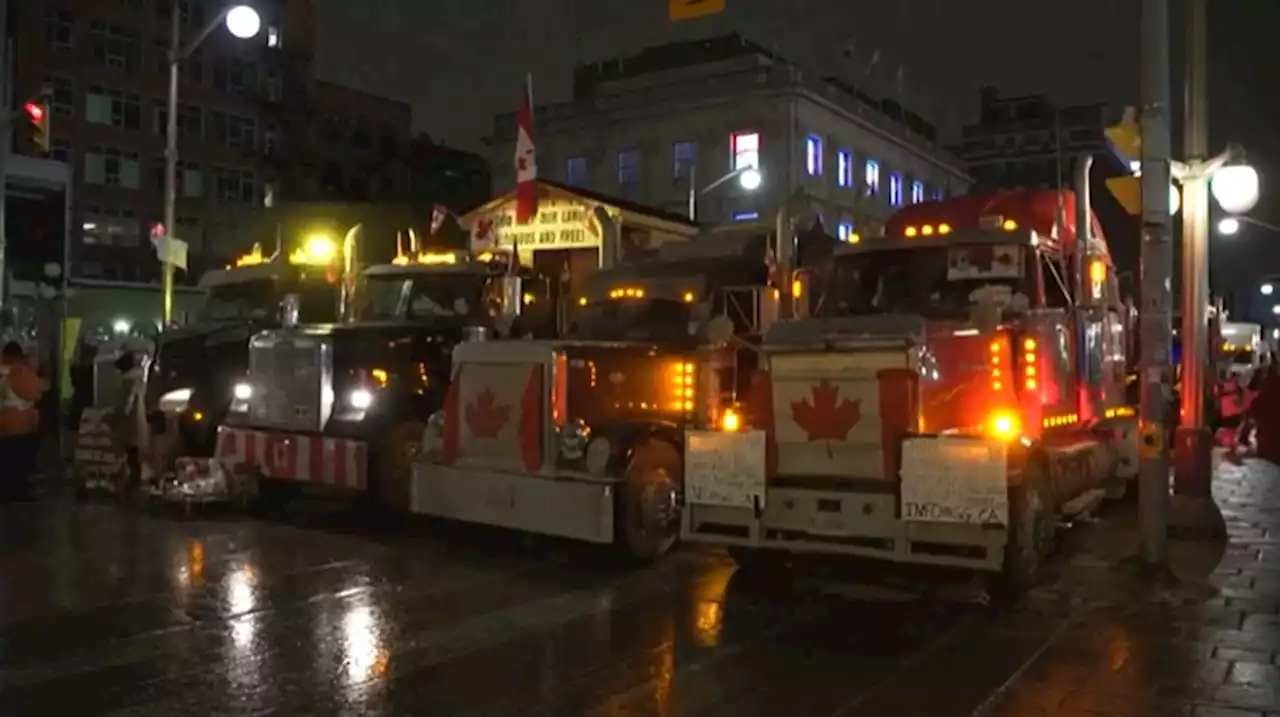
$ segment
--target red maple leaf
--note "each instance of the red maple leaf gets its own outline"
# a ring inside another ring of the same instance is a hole
[[[510,405],[497,405],[495,394],[487,387],[478,393],[473,401],[465,407],[465,421],[473,436],[481,438],[497,438],[498,434],[508,422],[510,417]]]
[[[811,388],[812,400],[792,401],[791,406],[792,419],[806,433],[810,442],[817,441],[846,440],[849,432],[861,419],[860,402],[847,399],[839,400],[839,386],[824,378]]]

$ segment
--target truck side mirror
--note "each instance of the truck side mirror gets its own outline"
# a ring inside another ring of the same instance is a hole
[[[495,286],[499,307],[499,314],[512,320],[521,315],[523,307],[523,284],[520,276],[501,276],[495,278]]]

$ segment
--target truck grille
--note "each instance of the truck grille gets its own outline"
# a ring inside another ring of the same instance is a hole
[[[327,340],[288,329],[261,332],[251,339],[249,354],[249,381],[255,390],[248,409],[251,425],[292,430],[321,431],[331,415],[333,401],[332,380],[332,349]]]

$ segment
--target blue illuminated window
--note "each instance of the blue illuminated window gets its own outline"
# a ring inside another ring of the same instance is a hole
[[[587,182],[587,163],[585,157],[572,157],[566,160],[565,169],[565,183],[572,186],[585,186]]]
[[[853,222],[845,221],[839,224],[837,228],[837,236],[840,240],[847,241],[851,238],[854,232]]]
[[[618,185],[632,185],[638,183],[639,179],[640,163],[639,152],[635,148],[618,152],[617,157]]]
[[[853,186],[853,159],[851,153],[846,150],[841,150],[837,152],[837,183],[839,187],[849,188]]]
[[[923,203],[925,200],[925,187],[923,182],[917,181],[912,182],[911,195],[911,203],[916,204]]]
[[[759,219],[759,213],[754,211],[747,211],[745,212],[735,212],[733,215],[733,221],[749,221]]]
[[[901,206],[903,199],[903,181],[900,173],[890,173],[889,202],[891,206]]]
[[[808,135],[806,138],[806,169],[809,176],[818,176],[822,174],[822,158],[823,152],[821,139],[815,135]]]
[[[880,168],[878,162],[868,159],[865,164],[864,179],[868,195],[873,196],[878,195],[880,182]]]

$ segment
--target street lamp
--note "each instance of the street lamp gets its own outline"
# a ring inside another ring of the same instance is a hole
[[[1245,216],[1230,216],[1222,219],[1218,222],[1217,229],[1218,233],[1225,236],[1231,236],[1239,233],[1244,225],[1248,224],[1280,233],[1280,226],[1275,225]]]
[[[200,45],[211,34],[224,23],[231,34],[238,39],[248,39],[257,35],[261,28],[261,17],[253,7],[246,5],[233,5],[223,10],[188,43],[183,45],[181,39],[181,15],[177,2],[171,5],[171,32],[169,56],[169,86],[168,90],[165,165],[164,236],[158,239],[161,243],[163,309],[162,318],[165,327],[170,324],[172,315],[174,274],[173,237],[176,227],[176,177],[178,158],[178,105],[180,66]]]
[[[1265,283],[1261,285],[1260,290],[1261,294],[1265,296],[1271,296],[1274,292],[1275,288],[1273,284],[1269,283]]]
[[[1237,164],[1222,167],[1210,175],[1210,188],[1213,196],[1220,206],[1229,214],[1243,214],[1251,210],[1256,206],[1260,193],[1258,172],[1252,166]]]
[[[696,221],[697,201],[698,197],[709,192],[727,182],[735,178],[739,180],[739,186],[748,191],[754,191],[761,186],[763,179],[758,168],[751,166],[743,166],[729,172],[701,189],[697,189],[696,178],[696,166],[690,166],[689,177],[688,204],[688,216],[690,221]]]

